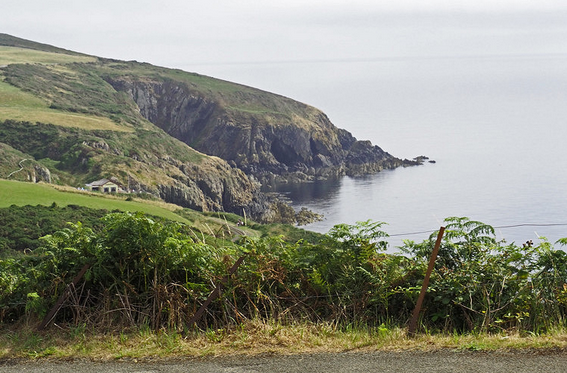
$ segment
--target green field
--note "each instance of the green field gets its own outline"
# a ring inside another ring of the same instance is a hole
[[[39,122],[69,127],[73,127],[92,130],[132,131],[131,128],[118,125],[109,118],[85,114],[73,113],[49,108],[47,103],[39,98],[30,93],[24,91],[5,82],[0,81],[0,121],[5,120],[10,120],[23,121],[33,123]]]
[[[71,127],[92,130],[105,130],[125,132],[132,132],[132,128],[118,126],[111,120],[107,118],[71,113],[45,108],[10,108],[0,106],[0,121],[5,120],[13,120],[23,122],[51,124],[66,127]]]
[[[8,207],[12,205],[17,205],[21,206],[28,205],[44,205],[48,206],[54,203],[60,206],[75,205],[80,205],[95,209],[117,210],[134,212],[139,211],[152,215],[163,217],[172,220],[189,224],[189,221],[170,210],[155,203],[149,202],[128,201],[115,198],[107,198],[102,195],[96,195],[92,193],[84,192],[65,192],[57,190],[46,184],[37,184],[4,180],[0,180],[0,208]]]
[[[80,62],[84,63],[97,61],[95,57],[47,52],[23,48],[3,46],[0,46],[0,66],[16,63],[30,63],[53,64]]]

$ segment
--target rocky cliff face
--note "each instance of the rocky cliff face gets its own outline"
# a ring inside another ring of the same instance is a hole
[[[200,211],[226,211],[242,215],[244,210],[249,217],[261,222],[271,222],[276,218],[270,209],[271,201],[261,192],[259,183],[253,181],[242,171],[231,166],[220,158],[196,154],[186,155],[196,151],[160,131],[150,132],[140,130],[136,133],[123,133],[108,131],[93,132],[62,128],[41,124],[34,124],[10,121],[0,122],[0,136],[5,143],[0,142],[0,158],[4,160],[0,167],[0,177],[23,181],[52,182],[53,176],[58,180],[58,174],[72,174],[77,180],[77,186],[105,177],[115,177],[119,183],[136,192],[150,193],[168,202]],[[34,159],[46,158],[47,154],[51,160],[58,162],[58,167],[50,170]],[[150,138],[144,143],[143,138]]]
[[[183,142],[204,153],[217,156],[263,181],[269,180],[276,175],[293,180],[305,180],[318,177],[365,174],[412,163],[394,157],[367,141],[359,141],[347,131],[336,128],[329,120],[325,114],[314,108],[283,97],[260,91],[248,91],[240,93],[236,100],[234,95],[207,95],[187,83],[163,78],[150,78],[144,79],[121,76],[106,79],[116,90],[126,92],[138,106],[141,114],[148,120]]]
[[[162,154],[158,151],[130,153],[130,160],[124,160],[124,153],[121,149],[111,147],[104,140],[100,139],[96,141],[83,141],[81,145],[85,151],[80,151],[88,158],[82,159],[76,159],[77,163],[91,163],[95,160],[102,159],[101,163],[108,163],[113,164],[105,167],[105,173],[119,175],[124,168],[129,170],[127,183],[132,190],[144,192],[158,196],[165,201],[200,211],[222,211],[231,212],[242,215],[244,210],[248,216],[262,222],[269,222],[274,219],[269,210],[270,201],[261,193],[259,184],[254,182],[242,171],[232,167],[224,160],[213,157],[204,157],[198,162],[181,161],[167,154],[167,150]],[[126,180],[122,180],[122,184],[126,184]]]

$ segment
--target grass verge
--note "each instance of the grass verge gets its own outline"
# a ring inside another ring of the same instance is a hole
[[[339,329],[329,324],[302,324],[284,325],[256,320],[250,320],[229,330],[225,329],[194,332],[185,337],[174,331],[153,331],[147,328],[109,333],[101,333],[94,330],[88,330],[83,326],[55,327],[43,333],[35,332],[30,325],[11,330],[6,328],[0,334],[0,359],[25,358],[29,359],[46,358],[58,359],[81,358],[100,360],[196,357],[209,357],[233,355],[319,353],[325,352],[420,351],[450,350],[461,351],[551,351],[567,349],[567,331],[559,330],[543,335],[494,334],[436,335],[423,334],[413,338],[407,337],[405,329],[381,326],[376,328],[356,327]]]

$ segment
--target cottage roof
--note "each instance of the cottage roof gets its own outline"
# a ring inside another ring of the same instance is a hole
[[[99,179],[101,180],[94,181],[88,184],[85,186],[92,187],[102,186],[112,181],[109,180],[104,178],[105,179]]]

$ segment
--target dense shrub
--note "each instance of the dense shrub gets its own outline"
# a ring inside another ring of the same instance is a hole
[[[96,230],[100,229],[102,226],[101,218],[109,212],[106,210],[98,210],[76,205],[72,205],[61,207],[56,205],[48,206],[39,205],[35,206],[19,206],[13,205],[6,208],[0,208],[0,257],[3,250],[23,251],[27,249],[33,250],[40,246],[40,242],[39,238],[64,228],[71,221],[80,221]]]
[[[385,323],[404,325],[410,316],[419,292],[436,234],[421,243],[406,241],[401,254],[387,254],[382,224],[369,221],[351,225],[336,225],[321,241],[289,243],[277,236],[254,239],[246,237],[236,244],[229,243],[212,245],[187,233],[181,224],[156,221],[142,214],[112,213],[101,219],[102,227],[98,233],[78,222],[42,239],[42,245],[31,253],[18,259],[0,260],[0,322],[7,323],[35,314],[41,316],[65,290],[66,286],[86,263],[90,266],[83,280],[74,288],[57,317],[58,321],[109,327],[149,325],[154,328],[174,328],[182,330],[216,285],[223,284],[222,296],[208,306],[208,311],[198,323],[198,327],[222,327],[256,317],[278,320],[282,322],[304,320],[333,322],[339,325],[362,323],[369,325]],[[465,218],[449,218],[422,314],[422,324],[432,329],[452,331],[514,329],[540,332],[563,322],[567,304],[567,254],[544,241],[536,246],[519,247],[495,241],[493,227]],[[237,273],[231,277],[226,276],[230,267],[242,255],[244,260]]]
[[[537,246],[525,245],[521,247],[496,241],[494,237],[494,230],[491,226],[464,218],[446,218],[446,231],[440,249],[428,294],[427,307],[424,320],[435,327],[452,330],[481,330],[514,329],[540,331],[563,322],[566,310],[564,294],[567,294],[567,257],[564,251],[553,249],[550,243],[544,240]],[[417,261],[426,262],[432,251],[434,240],[434,234],[429,239],[420,244],[406,242],[403,250]]]

